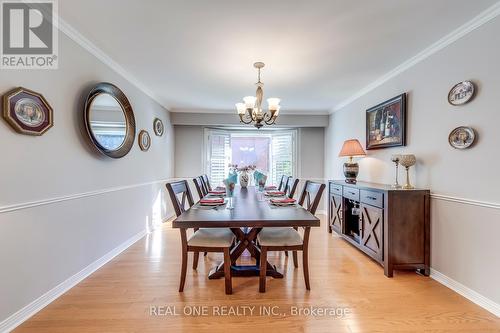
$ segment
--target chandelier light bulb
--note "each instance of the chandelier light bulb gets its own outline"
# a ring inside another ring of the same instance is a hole
[[[244,103],[236,103],[236,106],[238,114],[243,115],[245,113],[246,107]]]
[[[279,107],[280,99],[278,98],[268,98],[267,101],[269,110],[277,110]]]
[[[247,109],[253,109],[255,105],[256,99],[256,97],[254,96],[247,96],[243,98],[243,100]]]

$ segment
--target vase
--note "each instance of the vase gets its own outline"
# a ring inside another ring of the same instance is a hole
[[[249,176],[247,172],[248,171],[242,171],[240,174],[239,179],[240,185],[242,188],[246,188],[248,185],[249,180]]]

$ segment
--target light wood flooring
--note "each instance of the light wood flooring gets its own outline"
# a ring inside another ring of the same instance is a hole
[[[233,278],[233,295],[225,295],[223,280],[207,280],[207,273],[223,258],[218,254],[210,254],[206,257],[201,256],[197,272],[192,270],[190,257],[184,294],[178,292],[180,257],[180,242],[179,231],[174,229],[167,223],[141,240],[17,328],[16,332],[58,333],[87,332],[244,332],[379,332],[500,332],[500,319],[435,281],[411,272],[396,272],[393,279],[386,278],[381,267],[341,239],[325,232],[325,220],[322,216],[322,225],[311,232],[310,257],[311,291],[305,289],[299,252],[299,269],[294,269],[291,255],[288,259],[283,253],[270,253],[270,259],[285,275],[284,279],[267,279],[267,293],[258,293],[258,278]],[[330,312],[321,316],[308,313],[291,313],[300,309],[307,312],[313,309],[323,308],[329,311],[337,310],[337,316]],[[195,310],[200,311],[199,315],[188,315]],[[223,316],[231,310],[238,313]],[[250,257],[244,257],[243,262],[251,261]]]

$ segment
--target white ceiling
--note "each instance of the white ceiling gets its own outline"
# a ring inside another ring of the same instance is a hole
[[[146,86],[167,108],[177,111],[234,111],[234,104],[243,97],[255,93],[256,71],[251,65],[257,60],[267,64],[262,73],[265,97],[282,97],[282,112],[319,113],[328,111],[380,77],[494,4],[498,0],[324,0],[259,0],[247,1],[225,0],[65,0],[59,2],[59,13],[62,18]]]

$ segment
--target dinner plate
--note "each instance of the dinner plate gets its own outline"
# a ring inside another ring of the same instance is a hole
[[[201,203],[200,201],[200,205],[203,206],[219,206],[224,204],[226,202],[222,202],[206,203]]]

